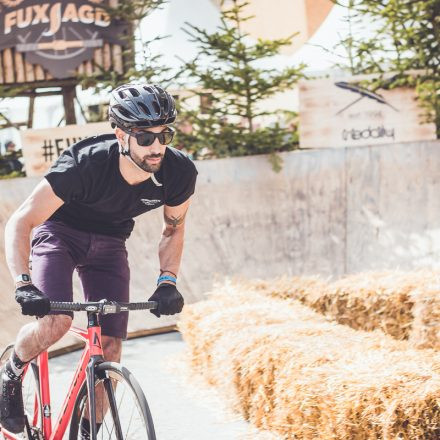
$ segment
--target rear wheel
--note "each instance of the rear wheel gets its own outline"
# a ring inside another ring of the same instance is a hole
[[[41,408],[41,404],[39,380],[39,369],[36,361],[31,361],[28,366],[23,378],[22,389],[24,410],[27,418],[28,424],[32,434],[32,438],[42,438],[42,427],[43,417]],[[10,357],[13,351],[14,344],[10,344],[5,348],[0,356],[0,368],[3,368],[4,365]]]
[[[130,372],[119,364],[111,362],[105,362],[96,367],[95,393],[96,397],[96,415],[97,421],[100,425],[97,437],[98,440],[155,440],[156,438],[151,414],[145,397],[141,388]],[[75,403],[70,426],[69,440],[81,440],[80,426],[83,418],[89,421],[87,387],[85,382],[79,393]]]

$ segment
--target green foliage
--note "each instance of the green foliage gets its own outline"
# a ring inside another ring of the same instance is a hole
[[[303,65],[286,68],[281,71],[268,67],[262,67],[270,64],[270,58],[278,54],[281,48],[290,44],[293,36],[284,39],[251,41],[248,34],[242,30],[242,23],[253,18],[243,16],[248,2],[240,0],[234,0],[231,8],[222,12],[220,25],[216,31],[212,33],[188,23],[184,28],[191,41],[199,47],[199,55],[190,62],[184,62],[182,73],[188,80],[196,83],[193,93],[202,100],[209,96],[209,102],[202,115],[199,111],[190,110],[186,100],[182,100],[181,107],[178,140],[184,145],[189,147],[195,156],[212,157],[238,156],[289,150],[297,147],[298,143],[296,123],[286,128],[287,122],[282,112],[265,111],[262,107],[262,101],[278,93],[291,89],[302,76]],[[262,126],[264,120],[271,120],[270,126]],[[186,128],[191,130],[182,130],[182,126]]]
[[[11,179],[19,177],[25,177],[26,175],[24,172],[20,171],[13,171],[13,172],[5,174],[1,174],[0,172],[0,180],[4,180]]]
[[[155,10],[164,6],[168,0],[135,0],[129,2],[122,1],[114,8],[106,7],[107,11],[113,20],[122,20],[129,23],[129,30],[127,35],[122,38],[125,42],[124,49],[122,55],[126,69],[124,73],[120,74],[113,70],[105,70],[102,66],[94,65],[98,72],[91,75],[87,74],[78,75],[78,78],[83,88],[94,88],[95,92],[107,91],[116,87],[121,84],[132,82],[158,82],[165,86],[172,79],[167,77],[171,69],[161,62],[162,55],[154,55],[151,50],[152,45],[158,41],[167,37],[159,36],[144,42],[140,36],[140,32],[135,32],[139,27],[140,21]]]
[[[195,159],[232,157],[259,154],[269,154],[282,151],[288,151],[298,148],[298,133],[297,126],[292,124],[291,128],[286,128],[277,123],[264,127],[255,128],[251,131],[245,126],[228,122],[226,119],[222,121],[215,117],[204,117],[195,112],[185,112],[185,118],[180,117],[176,126],[177,130],[176,145],[191,152]],[[191,133],[187,133],[182,128],[183,124],[187,122],[191,118],[193,122]]]
[[[12,153],[8,153],[4,155],[0,155],[0,179],[8,179],[25,176],[25,173],[21,169],[21,163],[17,167],[18,160],[21,156],[21,152],[16,152]]]
[[[338,4],[345,6],[349,11],[348,19],[351,30],[346,38],[342,39],[340,44],[345,48],[347,57],[339,67],[344,67],[353,74],[375,73],[379,74],[379,78],[372,87],[394,88],[400,86],[414,87],[425,110],[424,119],[428,122],[435,122],[437,129],[437,136],[440,136],[440,0],[333,0]],[[368,23],[371,36],[362,39],[353,32],[362,27],[362,23]],[[385,75],[389,72],[395,73],[391,79]]]

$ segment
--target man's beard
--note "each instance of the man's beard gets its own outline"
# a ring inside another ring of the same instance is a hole
[[[131,153],[130,157],[131,157],[134,162],[143,170],[149,173],[153,173],[158,172],[162,164],[163,159],[163,155],[161,154],[148,156],[147,158],[161,158],[160,162],[156,164],[149,164],[146,159],[143,159],[135,154]]]

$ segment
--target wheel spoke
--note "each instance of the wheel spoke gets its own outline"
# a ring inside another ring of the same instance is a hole
[[[120,421],[119,416],[119,406],[117,409],[113,387],[110,379],[104,379],[104,386],[106,393],[107,399],[108,397],[111,412],[114,423],[114,427],[117,435],[118,440],[123,440]]]
[[[150,412],[146,401],[140,388],[128,371],[115,364],[105,362],[97,367],[97,380],[95,384],[96,394],[98,398],[96,404],[97,421],[102,423],[97,437],[101,440],[156,440]],[[78,410],[74,412],[74,416],[71,422],[71,428],[69,440],[80,440],[77,427],[82,414],[88,411],[85,407],[82,412],[76,403]],[[86,395],[86,388],[82,387],[81,395]]]

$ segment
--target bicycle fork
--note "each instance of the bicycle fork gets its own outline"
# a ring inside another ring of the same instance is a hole
[[[95,390],[96,372],[96,366],[104,361],[101,339],[101,329],[99,326],[98,313],[88,312],[88,334],[90,353],[90,360],[86,369],[86,378],[89,409],[89,421],[91,440],[97,440],[96,414],[96,394]]]

